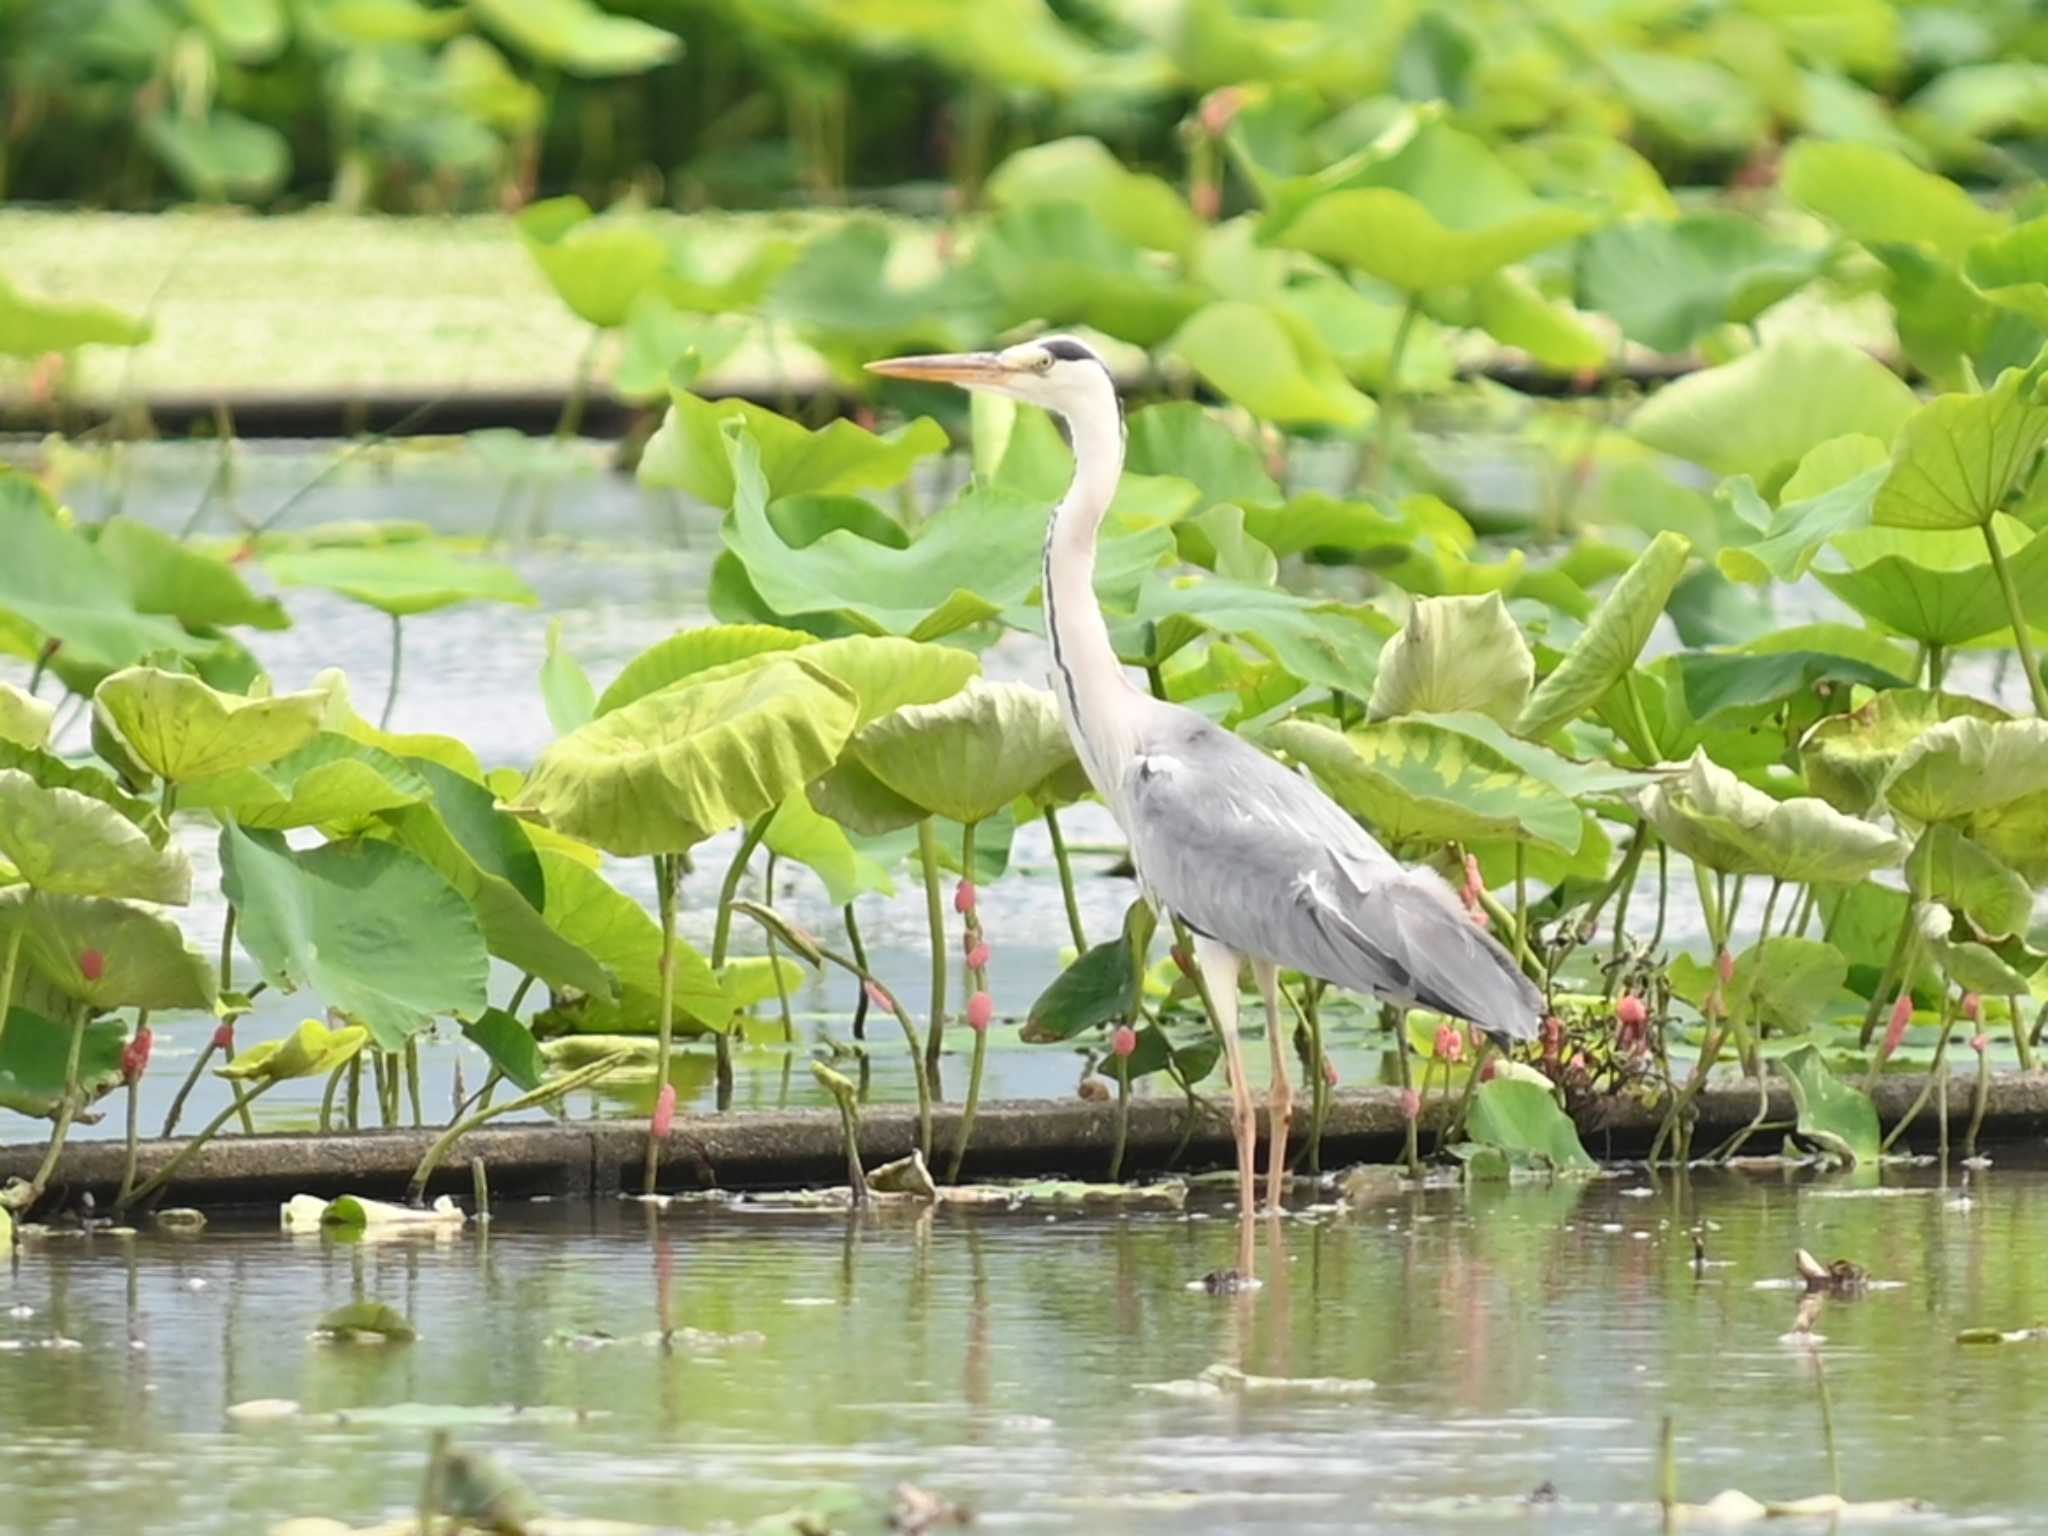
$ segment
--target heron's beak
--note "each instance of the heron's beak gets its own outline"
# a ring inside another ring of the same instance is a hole
[[[915,381],[951,383],[965,387],[985,387],[1006,382],[1018,371],[993,352],[912,356],[874,361],[867,364],[867,370],[889,377]]]

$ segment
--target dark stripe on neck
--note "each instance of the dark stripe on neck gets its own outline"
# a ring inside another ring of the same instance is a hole
[[[1083,734],[1076,682],[1063,651],[1059,627],[1053,577],[1053,548],[1058,526],[1058,516],[1056,512],[1049,524],[1042,562],[1042,585],[1043,605],[1052,659],[1066,697],[1076,732]]]

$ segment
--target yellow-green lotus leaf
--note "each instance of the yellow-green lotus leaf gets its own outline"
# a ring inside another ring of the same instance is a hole
[[[146,770],[176,784],[274,762],[307,743],[318,733],[329,704],[325,693],[310,691],[260,698],[224,693],[191,676],[147,667],[130,667],[102,680],[94,695],[95,717]]]

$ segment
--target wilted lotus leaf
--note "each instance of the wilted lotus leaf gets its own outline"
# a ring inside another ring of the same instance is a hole
[[[0,855],[29,885],[43,891],[76,895],[119,897],[181,906],[190,900],[191,868],[187,855],[173,844],[159,848],[139,827],[107,803],[69,789],[40,787],[26,771],[0,769]]]
[[[1302,720],[1284,722],[1268,732],[1265,740],[1309,766],[1327,791],[1346,808],[1361,817],[1382,840],[1398,846],[1503,840],[1545,843],[1568,854],[1576,851],[1584,834],[1583,816],[1569,795],[1483,740],[1435,721],[1396,719],[1343,734],[1322,725]]]
[[[1545,737],[1589,709],[1633,667],[1685,570],[1692,545],[1681,535],[1667,531],[1659,533],[1608,593],[1563,658],[1529,695],[1513,725],[1517,734],[1534,739]]]
[[[318,732],[329,701],[323,693],[311,691],[261,698],[220,693],[195,677],[148,667],[131,667],[107,677],[94,693],[94,716],[147,771],[177,784],[273,762],[309,742]]]
[[[864,728],[851,741],[848,756],[892,794],[928,813],[964,823],[981,822],[1043,783],[1074,755],[1050,692],[1016,683],[990,684],[977,679],[941,702],[903,707]]]
[[[2004,710],[1967,696],[1911,689],[1893,689],[1880,693],[1855,712],[1823,719],[1807,735],[1800,748],[1802,768],[1809,788],[1838,810],[1851,815],[1867,814],[1878,802],[1881,789],[1903,751],[1938,723],[1964,716],[1994,722],[2009,718]]]
[[[1790,882],[1846,883],[1898,863],[1908,849],[1900,839],[1873,824],[1838,812],[1819,798],[1803,797],[1781,801],[1747,784],[1700,751],[1695,752],[1685,771],[1647,790],[1640,799],[1644,814],[1673,848],[1716,872],[1731,874],[1765,874]]]
[[[101,1012],[126,1007],[157,1009],[212,1009],[216,993],[215,973],[207,958],[188,946],[179,927],[145,906],[112,898],[65,895],[14,887],[0,892],[0,941],[17,926],[23,935],[22,957],[58,991]]]
[[[282,1039],[263,1042],[241,1052],[231,1063],[215,1069],[218,1076],[238,1081],[269,1082],[324,1076],[353,1059],[369,1040],[369,1030],[358,1025],[333,1030],[319,1020],[307,1019],[292,1034]]]
[[[1929,727],[1899,753],[1881,787],[1882,799],[1894,813],[1920,824],[1952,820],[1998,807],[2048,789],[2048,720],[1987,720],[1967,714]]]
[[[55,707],[37,698],[11,683],[0,682],[0,741],[27,748],[40,748],[46,742]]]
[[[551,826],[621,856],[685,851],[718,832],[771,810],[833,764],[852,731],[859,709],[851,688],[804,663],[799,651],[722,678],[664,689],[595,719],[547,749],[524,788],[524,804]]]
[[[1401,715],[1474,711],[1511,726],[1527,701],[1534,681],[1535,662],[1523,636],[1498,593],[1481,596],[1421,598],[1412,603],[1405,626],[1382,649],[1368,714],[1375,721]]]

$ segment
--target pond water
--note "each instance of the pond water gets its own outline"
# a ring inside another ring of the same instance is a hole
[[[257,1532],[290,1515],[392,1520],[414,1508],[432,1419],[518,1472],[550,1511],[691,1532],[736,1529],[794,1506],[835,1511],[834,1530],[877,1532],[893,1486],[906,1480],[970,1507],[989,1531],[1088,1533],[1491,1530],[1527,1519],[1526,1496],[1547,1485],[1563,1503],[1540,1528],[1633,1533],[1653,1528],[1658,1421],[1674,1415],[1680,1497],[1697,1502],[1728,1486],[1783,1500],[1830,1490],[1829,1417],[1841,1493],[1854,1500],[1921,1498],[1937,1508],[1916,1529],[2038,1530],[2048,1463],[2026,1451],[2048,1378],[2048,1344],[1959,1345],[1959,1329],[2048,1319],[2048,1174],[2001,1166],[1943,1185],[1931,1170],[1887,1170],[1884,1189],[1783,1170],[1724,1173],[1654,1186],[1635,1173],[1593,1182],[1374,1191],[1262,1230],[1263,1291],[1216,1298],[1187,1283],[1233,1258],[1234,1223],[1200,1191],[1185,1213],[844,1214],[631,1204],[513,1206],[485,1230],[363,1244],[219,1224],[196,1237],[98,1235],[24,1244],[0,1281],[0,1532]],[[1807,1338],[1789,1337],[1799,1297],[1789,1280],[1795,1248],[1866,1265],[1877,1283],[1857,1299],[1827,1302]],[[419,1329],[413,1344],[337,1347],[307,1337],[322,1312],[357,1299],[391,1304]],[[1153,1390],[1223,1365],[1260,1378],[1339,1378],[1345,1396],[1296,1387],[1187,1396]],[[238,1424],[229,1407],[263,1397],[297,1400],[298,1419]],[[1704,1223],[1708,1266],[1694,1269],[1691,1229]],[[680,1329],[671,1353],[642,1336]]]

